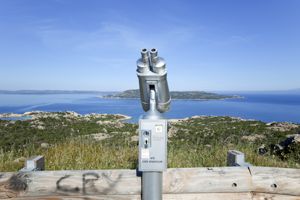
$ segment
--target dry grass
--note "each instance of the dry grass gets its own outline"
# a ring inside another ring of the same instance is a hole
[[[246,158],[246,162],[248,162],[256,166],[282,167],[286,167],[299,168],[299,164],[293,162],[289,162],[283,161],[275,157],[269,156],[261,156],[256,153],[253,148],[240,146],[230,147],[226,146],[222,146],[217,146],[208,147],[204,146],[200,146],[196,150],[188,147],[185,150],[181,148],[170,148],[168,156],[169,160],[168,161],[168,166],[172,168],[181,167],[215,167],[226,166],[227,151],[231,149],[235,149],[241,151],[245,154]]]
[[[129,147],[129,146],[120,148],[112,147],[108,145],[101,143],[91,139],[83,138],[78,138],[76,139],[72,139],[63,143],[59,143],[52,146],[47,149],[42,149],[27,148],[22,152],[18,152],[14,150],[7,152],[0,151],[0,171],[12,171],[19,170],[23,165],[23,159],[17,159],[23,157],[27,158],[33,155],[44,155],[46,163],[46,170],[57,170],[72,169],[76,170],[89,169],[108,169],[127,168],[132,169],[136,167],[137,159],[137,148]]]
[[[47,170],[59,170],[108,169],[135,169],[137,166],[138,150],[137,146],[114,146],[85,137],[83,138],[72,139],[68,141],[51,146],[47,149],[37,149],[32,146],[27,148],[22,151],[18,152],[14,150],[7,152],[0,151],[0,171],[16,171],[23,167],[24,162],[24,158],[34,155],[44,155],[45,157]],[[214,146],[208,147],[200,145],[197,149],[189,148],[188,146],[179,148],[175,146],[169,145],[168,158],[168,167],[172,168],[181,167],[209,167],[226,166],[226,155],[228,150],[233,148],[232,147],[222,146]],[[245,153],[247,162],[257,166],[286,167],[291,167],[300,168],[296,163],[292,162],[291,163],[282,161],[277,158],[268,156],[260,156],[255,153],[251,147],[235,146],[234,149],[237,149]]]
[[[134,169],[137,167],[138,151],[137,142],[131,138],[137,136],[137,124],[132,124],[124,123],[114,120],[114,116],[104,116],[107,118],[89,118],[89,120],[82,118],[69,120],[69,118],[63,117],[65,113],[58,113],[62,116],[58,119],[48,118],[39,119],[47,128],[44,130],[37,130],[31,127],[31,123],[24,121],[18,121],[13,124],[0,120],[0,132],[2,136],[0,147],[0,171],[17,171],[23,167],[25,158],[35,155],[41,155],[45,156],[47,170],[62,170],[66,169],[70,170],[95,169]],[[231,149],[242,151],[246,157],[246,161],[256,166],[287,167],[300,168],[300,145],[298,144],[290,149],[282,155],[273,154],[271,146],[285,140],[288,135],[300,133],[300,127],[294,128],[285,132],[269,129],[269,126],[262,122],[256,121],[248,121],[227,117],[196,117],[185,120],[169,123],[168,154],[168,167],[172,168],[181,167],[209,167],[226,166],[227,151]],[[267,153],[262,156],[257,153],[258,148],[262,145],[266,146]],[[96,141],[93,137],[99,133],[107,135],[105,139]],[[41,148],[42,141],[51,145],[46,149]],[[108,124],[99,124],[99,120],[112,121]]]

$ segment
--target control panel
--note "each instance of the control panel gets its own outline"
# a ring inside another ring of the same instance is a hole
[[[150,119],[140,119],[139,124],[139,171],[162,171],[166,170],[167,166],[167,120],[163,119],[152,120]]]

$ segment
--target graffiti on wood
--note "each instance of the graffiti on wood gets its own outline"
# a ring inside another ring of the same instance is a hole
[[[78,181],[76,182],[77,186],[74,186],[74,182],[71,186],[70,184],[71,178],[72,180],[72,175],[66,175],[60,178],[56,181],[56,186],[57,192],[77,193],[86,194],[93,194],[97,193],[108,194],[115,188],[121,178],[121,174],[119,174],[117,178],[113,180],[110,177],[110,176],[105,173],[100,174],[92,172],[86,172],[88,173],[83,173],[82,176],[81,183]],[[99,185],[99,181],[101,181],[101,183],[105,183],[106,187],[104,186]],[[100,187],[101,191],[98,191]],[[98,184],[97,186],[97,182],[98,180]]]

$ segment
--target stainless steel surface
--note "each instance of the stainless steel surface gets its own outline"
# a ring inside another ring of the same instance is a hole
[[[150,96],[149,105],[149,109],[145,114],[141,116],[141,119],[150,119],[154,120],[159,119],[164,119],[163,115],[159,112],[157,111],[156,106],[157,105],[156,102],[156,92],[154,90],[150,90]]]
[[[142,172],[142,200],[162,200],[162,171],[166,169],[167,165],[167,121],[163,117],[161,113],[156,110],[156,92],[152,89],[150,89],[149,109],[147,113],[141,117],[139,124],[139,168]],[[158,158],[163,159],[162,163],[157,165],[157,163],[151,164],[146,164],[142,166],[142,157],[141,153],[142,149],[148,149],[149,147],[149,157],[154,154],[156,159]],[[155,141],[151,139],[155,130],[152,128],[158,124],[164,125],[163,131],[161,131],[165,133],[160,133],[160,137],[165,137],[160,141],[156,139]],[[144,127],[149,131],[149,135],[143,137],[142,133],[145,133]],[[143,125],[148,124],[148,127]],[[150,141],[145,143],[145,140]],[[142,145],[147,145],[146,148]],[[163,124],[161,121],[165,121]]]
[[[150,109],[150,88],[154,88],[156,95],[156,109],[162,113],[168,111],[170,105],[171,99],[168,86],[167,80],[167,76],[166,63],[164,59],[158,56],[158,52],[157,49],[151,49],[150,53],[147,49],[142,49],[141,54],[141,58],[137,60],[137,75],[139,79],[139,84],[141,100],[142,106],[145,112]]]
[[[142,199],[145,200],[162,200],[162,172],[143,172],[142,177]]]
[[[162,114],[157,111],[155,107],[156,103],[155,102],[155,92],[152,88],[150,91],[150,110],[144,115],[140,118],[139,123],[139,158],[138,167],[139,171],[146,172],[161,172],[167,169],[167,120],[163,118]]]
[[[141,58],[137,60],[137,75],[139,80],[139,84],[142,107],[147,113],[140,118],[139,125],[139,169],[143,172],[142,177],[142,200],[162,200],[162,171],[167,168],[167,121],[163,117],[161,113],[166,112],[169,108],[171,100],[167,80],[167,76],[166,63],[164,59],[158,56],[158,50],[153,48],[150,52],[146,49],[142,49],[141,54]]]

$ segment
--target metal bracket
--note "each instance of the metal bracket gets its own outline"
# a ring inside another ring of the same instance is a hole
[[[29,158],[28,158],[25,163],[25,167],[20,170],[20,172],[38,171],[42,171],[45,170],[45,165],[44,156],[33,156]]]
[[[253,166],[249,163],[245,162],[245,157],[244,153],[241,152],[236,150],[229,150],[227,153],[227,166],[239,166],[246,167]]]

